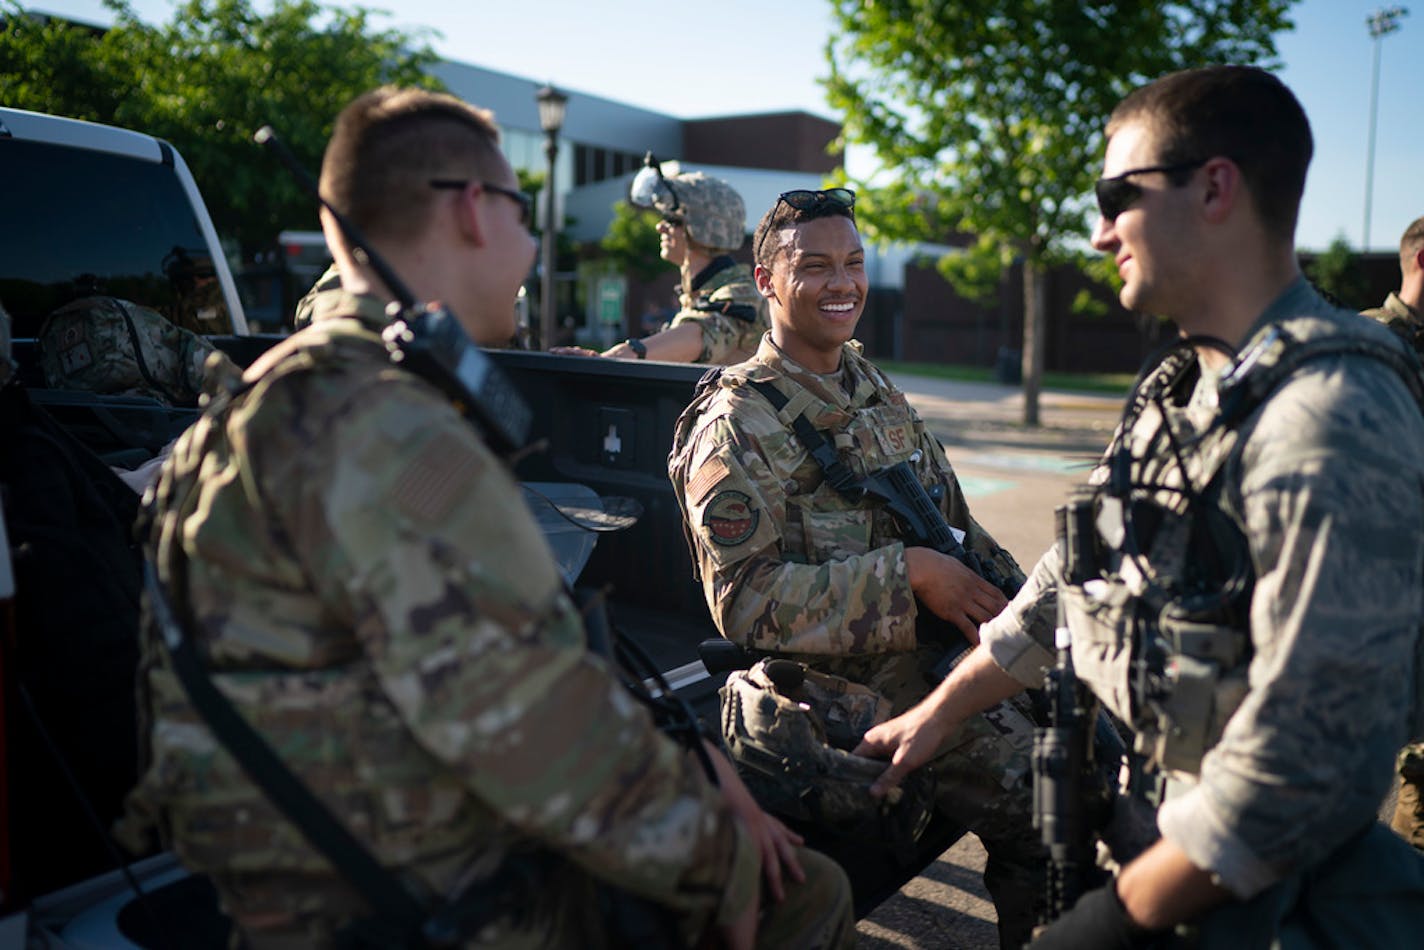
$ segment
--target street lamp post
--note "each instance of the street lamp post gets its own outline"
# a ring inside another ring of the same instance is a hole
[[[556,251],[558,224],[556,216],[555,165],[558,149],[558,136],[565,117],[567,96],[549,83],[536,92],[540,125],[546,136],[545,152],[547,160],[545,187],[545,220],[542,239],[541,312],[540,348],[547,350],[552,346],[556,330],[555,285]]]
[[[1365,191],[1362,251],[1369,251],[1373,179],[1373,172],[1376,129],[1376,115],[1379,77],[1381,38],[1400,29],[1399,20],[1409,12],[1402,5],[1379,9],[1366,19],[1366,23],[1373,41],[1373,61]]]

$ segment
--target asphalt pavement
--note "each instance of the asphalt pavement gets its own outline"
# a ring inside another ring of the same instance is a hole
[[[1028,570],[1053,540],[1053,511],[1084,478],[1107,444],[1124,404],[1121,397],[1052,390],[1041,394],[1039,427],[1024,427],[1022,389],[998,384],[959,382],[893,373],[893,379],[944,446],[976,519]],[[981,879],[986,854],[978,839],[971,833],[858,925],[858,947],[862,950],[913,948],[932,950],[993,950],[998,947],[995,912]]]

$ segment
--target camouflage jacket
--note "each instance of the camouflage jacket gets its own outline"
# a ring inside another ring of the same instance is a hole
[[[879,504],[850,503],[824,480],[822,469],[791,430],[792,421],[802,412],[833,442],[841,459],[860,475],[920,454],[914,468],[927,489],[943,486],[942,509],[950,525],[967,532],[963,544],[981,555],[998,559],[1002,570],[1022,576],[1016,564],[975,521],[942,448],[893,384],[850,343],[842,350],[841,371],[827,377],[811,373],[787,358],[767,335],[753,360],[725,369],[715,387],[687,409],[676,427],[669,471],[682,504],[697,568],[714,619],[724,637],[759,650],[805,655],[819,668],[863,683],[884,654],[915,650],[917,605],[910,587],[899,529]],[[746,380],[768,381],[791,400],[779,414]]]
[[[1184,402],[1149,405],[1113,443],[1130,445],[1139,484],[1155,485],[1167,525],[1179,511],[1186,526],[1232,527],[1255,581],[1244,606],[1245,642],[1217,665],[1239,685],[1223,720],[1205,731],[1219,733],[1192,776],[1183,775],[1157,816],[1161,833],[1242,899],[1320,861],[1371,822],[1389,781],[1391,763],[1408,730],[1424,599],[1424,419],[1400,376],[1378,359],[1352,353],[1331,353],[1296,366],[1228,432],[1215,427],[1222,388],[1244,384],[1296,346],[1323,339],[1366,340],[1400,354],[1405,350],[1386,329],[1327,303],[1300,279],[1266,310],[1247,335],[1239,370],[1227,377],[1204,368]],[[1097,581],[1103,591],[1064,587],[1075,667],[1094,692],[1121,716],[1133,718],[1135,632],[1144,614],[1132,612],[1132,588],[1150,592],[1191,571],[1213,566],[1182,558],[1189,540],[1165,544],[1160,530],[1133,565]],[[1059,558],[1050,550],[1006,610],[981,628],[982,642],[998,664],[1026,686],[1039,685],[1052,656],[1039,619],[1055,614]],[[1201,694],[1194,708],[1208,717],[1222,697]],[[1099,484],[1108,477],[1107,457],[1092,478]],[[1179,680],[1192,664],[1184,661],[1167,681]],[[1173,506],[1188,496],[1196,508]]]
[[[599,660],[586,650],[580,620],[562,588],[557,568],[507,469],[436,389],[390,362],[377,333],[387,320],[379,299],[348,295],[307,330],[288,338],[254,364],[229,410],[208,413],[181,437],[155,488],[149,548],[169,586],[180,558],[187,563],[187,605],[216,684],[363,843],[432,894],[448,896],[492,873],[508,852],[536,848],[557,854],[587,874],[677,909],[687,919],[727,918],[744,908],[759,880],[756,850],[691,757],[660,733]],[[248,781],[191,710],[150,630],[140,679],[149,765],[130,803],[135,820],[154,821],[188,867],[213,875],[234,917],[281,908],[293,926],[341,902],[322,896],[344,884]]]
[[[1403,301],[1397,293],[1391,292],[1381,307],[1365,310],[1363,314],[1388,326],[1398,334],[1418,352],[1424,356],[1424,315]]]
[[[293,331],[300,331],[321,317],[321,313],[333,306],[339,306],[345,298],[339,293],[342,288],[341,276],[337,265],[332,263],[318,278],[298,302],[293,312]]]
[[[770,328],[766,301],[756,288],[749,265],[736,263],[729,257],[719,257],[693,279],[691,293],[682,295],[681,308],[668,325],[674,327],[687,323],[696,323],[702,331],[702,349],[694,362],[717,364],[735,363],[748,358],[755,352],[760,338]],[[723,306],[739,308],[737,316],[717,309]],[[749,308],[755,311],[754,319],[747,319],[741,315]]]

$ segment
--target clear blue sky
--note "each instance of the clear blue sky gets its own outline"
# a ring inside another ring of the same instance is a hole
[[[803,109],[832,117],[816,79],[826,74],[823,48],[831,27],[828,0],[733,0],[680,4],[642,0],[476,0],[459,4],[437,0],[390,0],[397,12],[378,23],[405,28],[432,27],[431,45],[443,56],[686,117]],[[1320,249],[1341,233],[1357,249],[1362,241],[1372,45],[1364,20],[1371,11],[1394,4],[1375,0],[1304,0],[1293,9],[1297,30],[1279,37],[1285,80],[1305,105],[1317,140],[1298,235],[1301,248]],[[1399,31],[1383,39],[1370,247],[1392,250],[1406,225],[1424,212],[1424,129],[1415,95],[1424,83],[1424,0],[1415,0]],[[36,0],[31,7],[102,24],[111,20],[99,0]],[[172,0],[134,0],[136,12],[151,23],[171,18]]]

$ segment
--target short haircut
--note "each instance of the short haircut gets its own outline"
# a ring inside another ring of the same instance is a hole
[[[763,215],[753,236],[754,263],[770,272],[772,263],[782,248],[780,231],[811,220],[840,216],[855,222],[854,208],[830,201],[823,201],[808,209],[798,209],[779,198],[775,204]]]
[[[421,89],[386,86],[367,92],[349,103],[339,115],[323,158],[320,183],[321,195],[371,239],[408,240],[417,237],[428,224],[430,212],[439,193],[428,184],[431,179],[485,179],[499,174],[503,160],[499,148],[499,131],[492,114],[450,95]]]
[[[1413,221],[1405,230],[1400,241],[1400,252],[1402,257],[1413,258],[1424,246],[1424,215]]]
[[[1256,210],[1269,234],[1289,242],[1293,237],[1313,144],[1309,123],[1299,101],[1277,77],[1262,69],[1244,66],[1212,66],[1169,74],[1130,93],[1114,110],[1107,127],[1109,138],[1126,123],[1143,122],[1159,150],[1152,163],[1167,165],[1227,157],[1240,168]]]

